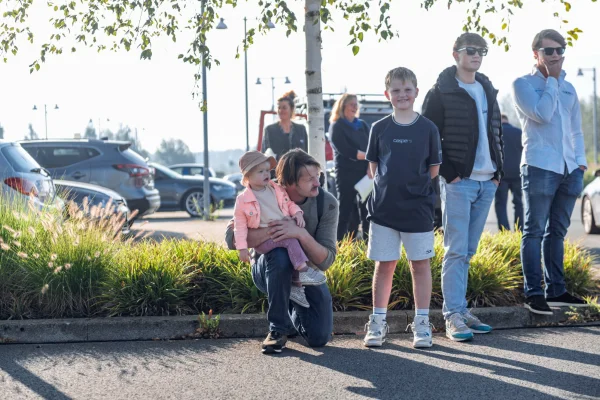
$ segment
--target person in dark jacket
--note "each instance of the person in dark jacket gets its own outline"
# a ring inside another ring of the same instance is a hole
[[[271,149],[275,155],[277,161],[286,153],[290,150],[298,148],[308,152],[308,138],[306,129],[304,125],[292,122],[294,115],[294,100],[296,96],[293,90],[284,94],[278,101],[278,112],[279,121],[265,127],[262,141],[261,152],[265,153],[267,149]]]
[[[440,185],[442,207],[445,253],[442,266],[443,315],[446,321],[446,335],[455,342],[473,339],[473,332],[482,333],[490,332],[492,328],[482,322],[468,311],[466,297],[470,259],[475,253],[497,188],[502,177],[503,151],[501,117],[497,99],[497,93],[489,79],[478,71],[488,50],[486,40],[474,33],[463,33],[455,42],[452,53],[457,65],[445,69],[425,98],[422,110],[424,116],[434,122],[439,130],[442,143],[442,159]]]
[[[349,234],[356,238],[359,224],[362,226],[362,238],[366,239],[369,229],[366,204],[361,201],[354,187],[365,175],[371,175],[365,158],[369,137],[369,129],[366,123],[356,117],[359,107],[356,95],[345,93],[335,103],[331,111],[329,134],[334,152],[336,183],[340,213],[337,234],[337,240],[339,241]]]
[[[504,158],[503,169],[504,175],[496,192],[495,199],[495,209],[499,230],[510,230],[507,209],[508,192],[511,191],[513,199],[514,213],[514,226],[515,230],[522,227],[523,215],[522,193],[520,171],[520,165],[523,148],[522,143],[522,130],[510,124],[507,116],[502,114],[502,136],[504,147]]]

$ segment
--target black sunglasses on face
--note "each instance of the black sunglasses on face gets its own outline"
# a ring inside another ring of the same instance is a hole
[[[465,50],[466,50],[467,55],[472,56],[476,54],[477,53],[482,57],[487,55],[488,49],[486,48],[466,47],[461,48],[456,50],[458,52]]]
[[[565,52],[566,48],[564,47],[546,47],[544,48],[540,48],[537,50],[542,51],[543,51],[546,56],[552,56],[556,50],[557,55],[563,55]]]

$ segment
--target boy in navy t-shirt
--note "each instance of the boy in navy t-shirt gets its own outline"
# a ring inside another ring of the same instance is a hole
[[[390,296],[395,268],[403,245],[411,266],[416,314],[411,327],[414,335],[413,347],[432,347],[432,333],[429,321],[429,306],[431,298],[432,280],[429,260],[434,256],[434,218],[435,196],[432,180],[438,174],[441,161],[441,145],[438,131],[434,123],[412,110],[418,92],[416,75],[409,69],[400,67],[389,71],[385,78],[386,96],[393,106],[394,113],[372,125],[366,156],[375,179],[373,192],[369,200],[368,207],[370,226],[368,256],[376,262],[373,280],[373,313],[370,317],[364,342],[367,347],[382,346],[387,332],[386,313]]]

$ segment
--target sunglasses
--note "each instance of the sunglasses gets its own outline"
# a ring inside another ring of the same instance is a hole
[[[564,47],[545,47],[543,48],[539,48],[538,51],[543,51],[546,56],[552,56],[556,50],[557,55],[563,55],[565,52],[566,48]]]
[[[466,47],[461,48],[456,50],[458,52],[465,50],[466,50],[467,55],[472,56],[476,54],[477,53],[482,57],[487,55],[488,49],[486,48]]]

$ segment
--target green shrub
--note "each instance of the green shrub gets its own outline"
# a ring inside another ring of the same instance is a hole
[[[174,241],[164,241],[158,244],[148,241],[143,241],[131,249],[124,247],[114,257],[114,265],[109,274],[105,284],[103,299],[111,316],[140,316],[177,315],[189,313],[191,309],[186,304],[189,289],[190,269],[186,268],[183,263],[175,258],[173,250]]]
[[[240,313],[265,312],[268,306],[266,295],[253,285],[250,265],[240,262],[236,252],[227,250],[219,244],[184,240],[164,240],[159,243],[138,237],[124,240],[118,236],[122,220],[118,217],[111,217],[107,210],[94,210],[87,214],[71,206],[68,220],[53,212],[39,212],[26,205],[0,201],[0,319],[85,317],[126,315],[133,316],[194,314],[207,313]],[[505,232],[495,234],[483,233],[477,254],[471,260],[467,296],[471,307],[515,304],[521,296],[520,232]],[[347,240],[338,243],[338,256],[326,273],[335,311],[363,310],[372,308],[372,280],[375,263],[368,259],[364,242]],[[579,295],[593,294],[597,284],[592,277],[592,256],[578,245],[567,241],[565,245],[565,276],[568,290]],[[405,257],[397,262],[389,309],[413,308],[410,267]],[[442,306],[441,275],[443,252],[443,236],[435,234],[435,255],[431,260],[433,290],[431,307]]]

